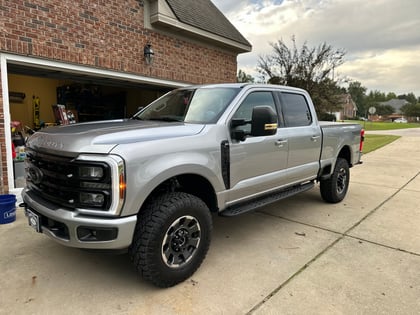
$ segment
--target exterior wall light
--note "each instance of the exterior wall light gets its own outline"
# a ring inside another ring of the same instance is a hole
[[[146,64],[150,65],[151,64],[153,63],[154,57],[154,52],[152,48],[150,43],[148,43],[144,48],[144,55]]]

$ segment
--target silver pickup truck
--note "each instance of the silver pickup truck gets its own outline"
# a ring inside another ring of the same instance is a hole
[[[62,245],[88,249],[127,250],[136,268],[144,278],[161,287],[173,286],[191,276],[201,264],[209,248],[212,229],[212,212],[225,216],[235,216],[309,189],[319,182],[322,199],[330,203],[340,202],[346,195],[349,184],[349,169],[360,162],[364,132],[359,124],[331,123],[319,123],[310,97],[306,91],[295,88],[271,85],[225,84],[220,85],[193,86],[172,91],[158,99],[128,119],[94,122],[47,128],[34,134],[27,142],[27,185],[22,194],[29,223],[36,231],[47,235]]]

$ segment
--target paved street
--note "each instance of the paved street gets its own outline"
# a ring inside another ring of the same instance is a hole
[[[231,218],[214,217],[214,234],[209,253],[200,269],[188,281],[169,289],[158,289],[140,279],[130,264],[127,254],[116,256],[89,252],[63,247],[28,228],[22,209],[17,209],[17,222],[0,226],[0,263],[2,270],[0,281],[0,314],[416,314],[420,313],[420,129],[411,129],[408,134],[388,146],[363,156],[364,164],[351,169],[351,183],[348,195],[342,203],[334,205],[326,204],[321,200],[318,188],[242,216]]]

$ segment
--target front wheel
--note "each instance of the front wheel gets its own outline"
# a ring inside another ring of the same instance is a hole
[[[188,278],[198,269],[205,257],[210,244],[212,227],[212,219],[209,209],[202,200],[192,195],[180,192],[174,192],[159,196],[147,204],[139,215],[137,224],[132,243],[129,249],[129,255],[134,265],[144,279],[148,280],[160,287],[169,287],[181,282]]]
[[[333,173],[329,179],[323,180],[320,181],[320,189],[321,195],[324,201],[331,203],[338,203],[344,199],[348,190],[349,184],[350,175],[349,170],[349,165],[346,159],[342,158],[338,158],[334,169]]]

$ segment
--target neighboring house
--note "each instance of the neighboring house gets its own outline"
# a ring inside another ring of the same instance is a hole
[[[392,99],[384,102],[380,102],[379,105],[383,105],[384,106],[389,105],[393,107],[395,111],[394,110],[394,114],[402,114],[401,112],[401,108],[405,105],[410,103],[407,100],[403,99]]]
[[[61,104],[73,112],[79,121],[127,117],[146,104],[171,89],[192,84],[236,82],[238,54],[251,51],[251,45],[215,6],[210,0],[112,0],[96,1],[76,0],[72,1],[20,0],[3,0],[0,9],[0,24],[2,31],[0,35],[0,143],[1,193],[6,193],[15,187],[14,167],[21,165],[12,160],[12,136],[10,128],[11,121],[20,121],[22,126],[38,127],[41,122],[55,124],[57,120],[51,105]]]
[[[409,104],[409,103],[407,100],[403,99],[392,99],[384,102],[380,102],[379,105],[385,106],[388,105],[393,107],[394,108],[394,112],[392,114],[382,118],[383,119],[391,120],[393,121],[398,118],[402,118],[403,116],[401,109],[404,105]]]
[[[350,94],[344,94],[340,96],[340,101],[341,99],[339,106],[341,109],[339,112],[335,112],[334,115],[336,116],[336,120],[338,121],[350,118],[355,118],[357,115],[357,106],[355,102],[353,100]]]

